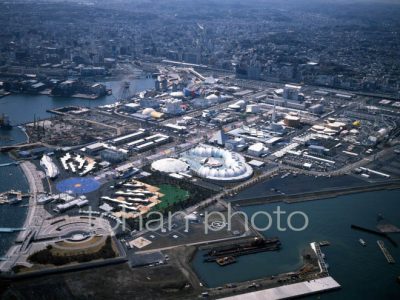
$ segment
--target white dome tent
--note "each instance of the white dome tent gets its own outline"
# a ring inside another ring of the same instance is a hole
[[[200,177],[210,180],[216,181],[231,182],[242,181],[251,177],[253,173],[253,169],[246,162],[243,156],[237,153],[234,153],[228,150],[206,145],[198,145],[198,146],[184,153],[183,156],[184,160],[189,164],[192,171]]]

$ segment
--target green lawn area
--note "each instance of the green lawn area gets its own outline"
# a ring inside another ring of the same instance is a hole
[[[158,191],[163,194],[165,195],[160,199],[162,201],[158,206],[159,209],[163,209],[176,203],[182,202],[188,199],[189,197],[189,192],[178,187],[166,184],[163,184],[159,185],[160,190]]]

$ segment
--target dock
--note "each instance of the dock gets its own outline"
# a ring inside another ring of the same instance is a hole
[[[323,274],[329,275],[327,264],[325,262],[324,255],[321,251],[320,244],[317,242],[314,242],[310,243],[310,245],[311,249],[315,252],[316,255],[318,260],[318,264],[320,268],[320,272]]]
[[[25,228],[13,228],[5,227],[1,227],[0,229],[0,233],[11,233],[19,231],[24,231],[27,229]]]
[[[388,262],[388,263],[393,264],[396,262],[385,246],[383,241],[382,240],[378,240],[377,243],[378,245],[385,257]]]
[[[254,292],[232,296],[230,297],[222,298],[219,300],[261,300],[265,299],[272,300],[297,298],[298,297],[315,294],[321,292],[332,290],[340,288],[340,284],[335,281],[331,276],[326,277],[308,281],[286,285]]]
[[[20,191],[11,190],[6,192],[0,193],[0,204],[15,204],[21,202],[23,199],[24,198],[30,197],[30,194],[26,193],[23,193]]]
[[[17,161],[13,162],[0,164],[0,167],[4,167],[11,166],[15,165],[15,166],[19,165],[19,162]]]

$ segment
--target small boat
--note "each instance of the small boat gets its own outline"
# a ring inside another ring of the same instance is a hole
[[[21,199],[19,199],[15,197],[10,199],[9,198],[8,203],[11,205],[15,205],[21,202]]]
[[[361,238],[360,237],[359,241],[362,246],[366,246],[366,242]]]
[[[326,241],[320,241],[319,244],[321,247],[324,246],[329,246],[330,244],[330,242],[325,240]]]
[[[224,257],[216,259],[217,264],[221,266],[225,266],[236,262],[236,261],[235,257],[231,256],[228,256]]]

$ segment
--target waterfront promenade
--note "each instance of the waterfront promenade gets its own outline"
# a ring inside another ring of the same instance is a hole
[[[29,204],[27,216],[23,227],[27,228],[32,229],[32,226],[38,226],[41,221],[45,218],[49,216],[48,212],[41,207],[37,206],[37,198],[38,194],[42,194],[46,192],[45,191],[41,176],[33,163],[27,161],[20,164],[29,184],[29,188],[31,196],[29,200]],[[26,232],[20,234],[17,239],[19,242],[25,238],[27,233]]]
[[[23,242],[27,237],[30,232],[33,232],[39,229],[44,219],[49,217],[49,213],[42,207],[37,205],[37,195],[45,192],[42,180],[40,174],[33,163],[26,161],[19,164],[29,184],[29,191],[31,195],[29,201],[28,212],[23,227],[28,229],[20,232],[16,239],[16,242]],[[15,244],[10,248],[5,256],[8,260],[0,262],[0,272],[8,271],[17,263],[26,261],[26,257],[22,256],[25,254],[21,252],[24,243],[21,245]]]

